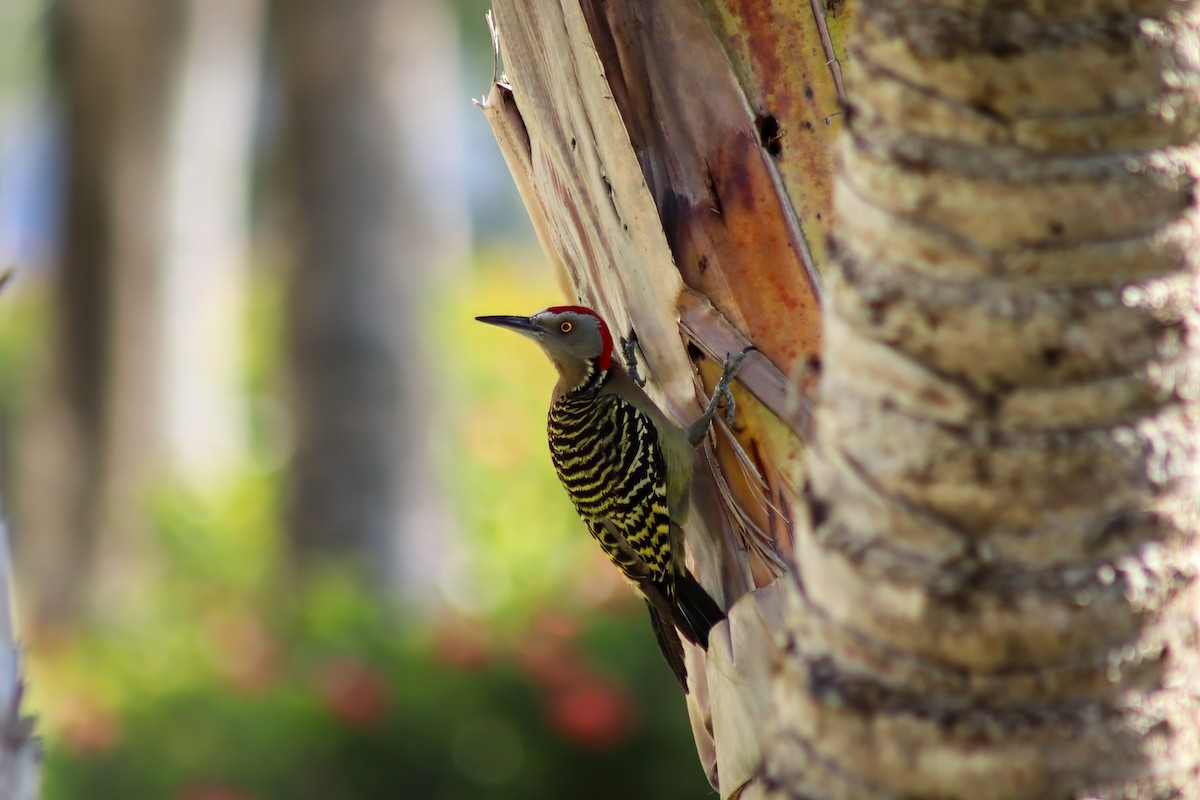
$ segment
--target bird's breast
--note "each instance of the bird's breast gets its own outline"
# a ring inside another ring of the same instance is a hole
[[[552,406],[548,421],[549,443],[553,463],[560,479],[581,515],[604,518],[632,514],[655,498],[657,486],[662,483],[662,459],[656,435],[649,422],[636,408],[613,397],[603,395],[592,398],[562,398]]]

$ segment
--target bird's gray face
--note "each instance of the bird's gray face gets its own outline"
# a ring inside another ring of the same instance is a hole
[[[529,317],[509,316],[476,317],[479,321],[511,329],[528,336],[536,340],[557,365],[568,368],[574,365],[595,361],[601,370],[608,370],[611,364],[613,346],[611,337],[604,322],[592,310],[579,306],[565,306],[546,309]]]
[[[602,323],[597,316],[572,310],[558,311],[545,310],[537,313],[530,318],[540,330],[539,342],[552,356],[556,354],[571,359],[583,361],[599,358],[605,352],[605,343],[600,327]]]

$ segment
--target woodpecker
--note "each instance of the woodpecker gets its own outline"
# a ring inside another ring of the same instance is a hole
[[[668,419],[641,388],[630,348],[624,341],[628,370],[614,360],[614,343],[608,328],[596,312],[583,306],[556,306],[528,316],[480,316],[476,320],[516,331],[535,340],[555,365],[559,377],[552,394],[547,426],[550,452],[554,468],[583,522],[611,561],[644,596],[659,648],[686,692],[687,676],[680,636],[706,649],[711,628],[726,614],[684,566],[681,523],[685,517],[692,474],[692,449],[702,441],[722,397],[728,398],[730,417],[733,403],[727,387],[747,353],[728,359],[716,392],[699,420],[685,428]]]

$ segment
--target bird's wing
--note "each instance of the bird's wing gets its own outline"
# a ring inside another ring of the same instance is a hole
[[[617,438],[618,448],[635,451],[631,453],[621,452],[617,462],[629,466],[617,479],[615,494],[620,500],[605,516],[606,523],[652,570],[657,580],[667,582],[673,571],[670,512],[667,494],[667,470],[663,450],[653,422],[642,410],[626,405],[618,416],[618,422],[625,430]]]
[[[634,548],[626,539],[619,528],[610,519],[588,520],[587,525],[592,535],[601,546],[607,556],[621,571],[627,579],[640,586],[643,582],[655,580],[655,570]]]
[[[625,539],[619,530],[609,521],[604,521],[589,528],[608,556],[621,570],[625,577],[635,584],[650,606],[660,615],[667,620],[674,621],[677,616],[671,597],[673,582],[665,582],[651,565],[647,563]]]
[[[589,434],[570,434],[571,447],[552,454],[559,475],[579,514],[611,560],[635,583],[648,577],[668,584],[675,567],[672,553],[670,512],[667,501],[666,468],[661,447],[651,420],[635,407],[614,397],[603,397],[591,408],[585,429]]]
[[[685,515],[688,502],[688,491],[693,473],[693,447],[689,444],[686,430],[662,411],[642,388],[633,381],[624,369],[614,368],[607,383],[601,391],[622,397],[646,417],[657,436],[657,442],[663,457],[666,470],[667,496],[672,515],[681,518]]]

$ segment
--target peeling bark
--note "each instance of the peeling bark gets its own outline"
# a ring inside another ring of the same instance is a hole
[[[702,762],[722,797],[825,798],[1187,796],[1197,767],[1196,396],[1195,148],[1199,123],[1194,5],[1162,2],[842,2],[560,3],[512,0],[495,6],[506,73],[483,104],[549,256],[564,273],[569,293],[600,309],[616,329],[637,328],[661,404],[685,421],[718,371],[712,360],[750,340],[762,350],[740,379],[737,430],[721,430],[701,453],[688,545],[703,582],[721,586],[732,622],[707,653],[688,652],[698,682],[688,700]],[[813,420],[806,391],[820,375],[820,400]],[[818,273],[829,291],[818,335]],[[816,443],[806,466],[800,459],[815,420]],[[830,146],[848,116],[835,169]],[[780,563],[794,566],[789,578],[772,582]]]
[[[759,733],[769,705],[768,679],[777,650],[772,636],[782,624],[785,584],[776,580],[792,550],[790,512],[800,501],[800,460],[811,407],[799,387],[818,351],[817,279],[809,242],[824,240],[824,230],[808,230],[787,196],[775,132],[766,129],[724,54],[726,47],[699,4],[585,3],[578,5],[533,1],[496,3],[495,15],[506,73],[482,102],[544,247],[563,275],[567,295],[599,309],[616,331],[636,329],[655,398],[682,423],[695,418],[720,372],[719,359],[753,341],[761,351],[746,362],[736,388],[739,416],[735,431],[721,425],[697,455],[697,477],[686,535],[695,574],[730,607],[730,626],[719,626],[707,653],[689,648],[689,673],[694,679],[688,701],[702,764],[724,797],[753,779],[762,761]],[[799,158],[807,151],[798,140],[781,161]],[[815,195],[803,212],[814,218],[821,199]],[[831,75],[824,57],[814,61],[824,79]]]

